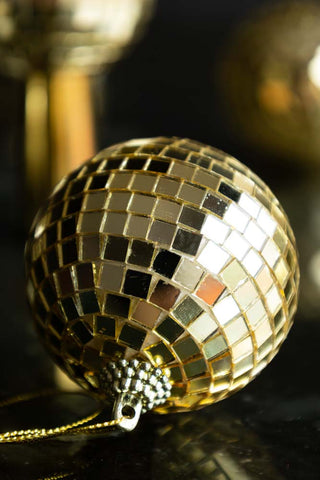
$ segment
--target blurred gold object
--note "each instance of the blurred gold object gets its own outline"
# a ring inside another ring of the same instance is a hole
[[[95,121],[92,106],[90,86],[90,81],[89,77],[80,72],[71,72],[59,69],[52,73],[50,77],[49,95],[50,101],[50,118],[52,133],[52,154],[56,161],[52,162],[50,175],[51,179],[51,184],[55,185],[66,173],[75,169],[79,164],[79,158],[86,159],[91,157],[95,150]]]
[[[49,75],[39,71],[32,73],[28,78],[26,86],[25,109],[25,184],[27,200],[30,205],[37,205],[45,198],[47,191],[67,173],[77,167],[79,163],[79,158],[83,160],[90,157],[95,150],[95,132],[93,108],[90,87],[90,80],[88,76],[80,72],[57,69]]]
[[[133,140],[112,146],[102,151],[59,183],[34,221],[26,248],[26,261],[28,280],[28,296],[37,328],[45,345],[58,365],[81,386],[109,400],[118,389],[117,382],[129,389],[137,383],[134,368],[143,365],[141,380],[151,368],[155,368],[154,378],[162,372],[173,389],[158,387],[163,399],[149,408],[162,412],[194,410],[221,400],[244,387],[272,360],[290,330],[297,304],[299,273],[294,235],[282,207],[265,183],[236,159],[209,146],[186,139],[160,137]]]
[[[81,69],[89,73],[94,69],[101,69],[105,64],[109,64],[119,59],[122,55],[124,50],[141,34],[143,25],[150,17],[153,8],[154,0],[0,0],[0,30],[2,69],[11,71],[15,75],[25,74],[29,69],[33,70],[35,66],[42,69],[46,66],[50,68],[63,67]]]
[[[36,205],[38,201],[44,197],[47,186],[51,184],[50,165],[50,149],[48,132],[49,128],[48,109],[48,78],[42,73],[37,71],[29,77],[26,85],[25,110],[25,164],[24,168],[26,196],[31,205]]]
[[[83,161],[93,155],[96,149],[96,140],[94,119],[95,115],[92,94],[92,74],[97,74],[120,58],[128,47],[142,34],[143,28],[152,13],[155,0],[0,0],[0,43],[1,71],[5,74],[26,78],[25,163],[25,177],[29,214],[45,198],[45,194],[57,181]]]
[[[219,80],[226,114],[233,129],[233,134],[260,150],[288,160],[305,164],[320,165],[320,4],[312,1],[300,2],[287,1],[262,8],[242,25],[230,41],[221,61],[221,73]]]

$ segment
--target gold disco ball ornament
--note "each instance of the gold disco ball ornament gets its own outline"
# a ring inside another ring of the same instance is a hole
[[[16,73],[26,71],[30,66],[41,68],[45,66],[82,68],[89,71],[104,64],[113,62],[119,58],[126,47],[141,33],[141,29],[151,15],[155,0],[0,0],[0,49],[2,60],[2,67]]]
[[[320,165],[320,137],[319,133],[320,119],[320,6],[318,2],[285,1],[268,8],[264,7],[242,25],[229,42],[220,64],[219,87],[228,119],[233,133],[253,147],[290,161],[300,162],[305,165]]]
[[[186,139],[160,138],[131,140],[105,149],[60,182],[34,221],[26,247],[28,295],[37,328],[47,348],[59,366],[77,383],[104,398],[121,397],[120,407],[127,402],[135,408],[138,401],[142,412],[152,408],[162,413],[197,409],[223,399],[242,388],[260,372],[276,354],[289,331],[296,308],[299,277],[295,240],[285,213],[270,190],[256,175],[234,158],[209,146]]]

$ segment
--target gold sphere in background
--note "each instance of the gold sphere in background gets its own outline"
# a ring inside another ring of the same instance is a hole
[[[55,67],[70,67],[90,70],[115,61],[122,55],[123,51],[141,32],[143,26],[152,13],[155,0],[0,0],[0,51],[2,62],[2,69],[7,69],[18,74],[28,69],[30,65],[43,68],[44,64]]]
[[[261,151],[292,161],[308,164],[320,164],[320,4],[313,2],[286,1],[262,9],[243,24],[232,38],[223,54],[219,79],[225,110],[234,134],[244,139],[247,143]]]
[[[158,407],[161,412],[195,409],[222,399],[243,387],[269,363],[288,334],[296,308],[299,273],[294,237],[286,216],[270,189],[253,173],[234,158],[209,146],[186,139],[160,138],[133,140],[107,148],[61,181],[35,219],[26,248],[28,295],[37,328],[49,352],[67,374],[85,388],[103,395],[98,375],[107,363],[120,358],[146,360],[163,369],[173,383],[172,394],[164,406]]]

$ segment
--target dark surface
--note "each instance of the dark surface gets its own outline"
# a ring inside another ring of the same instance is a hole
[[[303,273],[301,306],[292,331],[277,357],[255,381],[232,398],[194,413],[165,416],[145,415],[136,431],[129,434],[90,438],[83,437],[49,440],[27,445],[0,445],[0,479],[19,480],[47,478],[54,474],[70,473],[68,478],[83,479],[100,478],[113,479],[159,479],[204,480],[209,479],[320,480],[320,418],[319,351],[320,328],[317,301],[310,310],[310,291],[317,292],[306,279],[309,257],[320,243],[318,207],[320,201],[318,184],[286,164],[279,164],[276,158],[265,158],[234,142],[224,123],[218,95],[214,89],[216,63],[235,25],[262,1],[254,0],[216,2],[203,0],[195,5],[193,0],[160,0],[156,16],[145,39],[100,84],[105,91],[104,111],[100,119],[100,146],[132,137],[159,135],[182,135],[210,143],[235,155],[265,179],[283,202],[297,235]],[[23,83],[3,78],[0,83],[1,108],[0,119],[0,186],[2,233],[0,240],[1,283],[0,298],[1,329],[0,336],[0,368],[1,398],[20,392],[33,391],[53,384],[53,366],[35,334],[25,301],[25,282],[23,270],[23,205],[21,201],[21,176],[23,101]],[[31,426],[56,425],[79,418],[93,407],[83,400],[62,397],[54,402],[33,402],[29,405],[0,410],[0,430]],[[137,244],[136,259],[142,255]]]
[[[226,479],[315,480],[319,478],[320,466],[320,396],[317,371],[319,362],[316,340],[319,336],[319,325],[297,317],[294,327],[281,351],[271,365],[254,381],[241,392],[231,398],[197,412],[164,416],[147,414],[135,431],[127,434],[112,433],[104,437],[67,437],[24,445],[0,445],[0,479],[45,479],[54,474],[69,473],[67,478],[84,479],[96,478],[121,479]],[[1,359],[6,366],[7,379],[2,371],[2,383],[11,391],[30,391],[50,382],[51,365],[26,322],[19,336],[12,334],[12,339],[7,338],[7,355],[2,344]],[[57,425],[72,421],[93,410],[93,404],[83,397],[69,398],[61,395],[54,401],[33,401],[28,404],[4,408],[0,412],[1,429],[7,429]],[[14,284],[10,281],[9,298],[14,297]],[[3,320],[8,319],[8,315],[2,315]],[[106,412],[106,418],[110,418],[110,412]]]

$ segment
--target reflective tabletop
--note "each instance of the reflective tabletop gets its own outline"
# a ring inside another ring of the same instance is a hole
[[[315,320],[309,320],[298,313],[294,326],[277,357],[255,381],[233,397],[197,412],[166,415],[145,414],[135,431],[129,433],[111,432],[107,435],[68,436],[26,444],[10,444],[0,446],[0,478],[6,480],[58,478],[162,479],[266,479],[315,480],[319,478],[320,466],[320,393],[317,370],[319,364],[317,343],[320,333],[319,323]],[[23,247],[21,241],[1,242],[1,259],[6,277],[1,293],[1,315],[3,324],[0,341],[2,399],[17,393],[34,391],[53,385],[53,366],[34,332],[24,298],[24,278],[22,272]],[[75,420],[93,411],[96,402],[80,393],[74,396],[60,394],[50,400],[38,399],[27,403],[0,409],[1,431],[37,426],[54,426]],[[110,418],[110,411],[104,411],[105,418]]]

